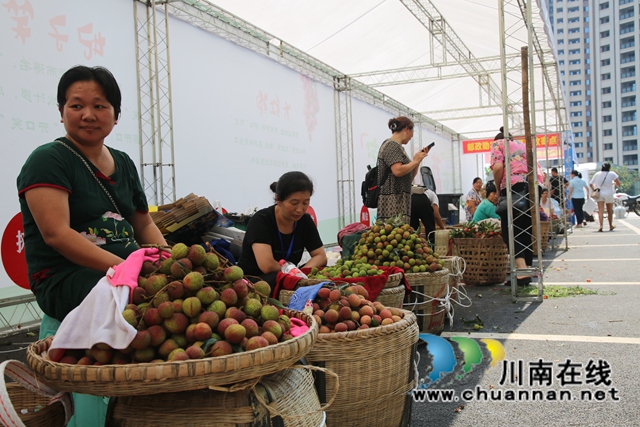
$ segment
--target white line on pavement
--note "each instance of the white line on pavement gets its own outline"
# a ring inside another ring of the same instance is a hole
[[[551,260],[551,263],[564,262],[600,262],[617,261],[615,262],[622,261],[640,261],[640,258],[621,258],[619,259],[560,259],[562,260],[558,259]],[[549,260],[543,260],[543,262],[547,262]],[[534,263],[538,260],[534,259]]]
[[[544,281],[544,286],[587,286],[591,285],[600,286],[605,286],[612,285],[610,286],[623,285],[640,285],[640,282],[592,282],[552,282]]]
[[[640,243],[637,243],[633,244],[623,244],[595,245],[588,245],[590,244],[584,245],[574,245],[570,244],[569,247],[572,248],[581,248],[602,247],[613,247],[632,246],[636,246],[636,247],[640,246]]]
[[[603,235],[599,234],[582,234],[576,235],[575,233],[570,236],[570,239],[575,238],[592,238],[598,236],[598,237]],[[632,233],[628,234],[622,234],[624,233],[619,234],[615,232],[615,237],[630,236],[635,236],[637,235]]]
[[[518,333],[467,333],[462,331],[460,332],[444,332],[440,335],[445,338],[450,337],[463,336],[475,339],[490,338],[501,340],[518,340],[543,341],[583,342],[602,343],[627,344],[640,344],[640,338],[619,337],[601,336],[585,336],[563,335],[524,334]]]
[[[618,222],[635,232],[635,233],[640,235],[640,228],[638,228],[632,225],[627,221],[622,220],[618,220]]]

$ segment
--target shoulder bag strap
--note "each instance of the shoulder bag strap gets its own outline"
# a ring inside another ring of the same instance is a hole
[[[66,148],[76,155],[84,164],[90,173],[94,178],[98,184],[103,190],[105,192],[119,215],[122,216],[122,215],[110,192],[106,189],[100,180],[95,174],[91,167],[87,162],[79,153],[64,142],[58,139],[54,140],[59,143]]]
[[[601,187],[603,186],[605,181],[606,181],[606,177],[607,177],[609,172],[607,170],[607,174],[605,174],[605,178],[604,176],[602,183],[600,187]]]

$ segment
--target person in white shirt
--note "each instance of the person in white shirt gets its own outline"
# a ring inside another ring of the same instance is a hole
[[[590,186],[594,191],[598,188],[600,194],[597,200],[598,208],[599,223],[600,227],[598,232],[603,232],[604,211],[606,205],[610,232],[616,228],[613,224],[613,206],[614,198],[613,196],[615,192],[614,186],[619,187],[621,184],[618,175],[614,172],[610,170],[611,166],[607,161],[602,166],[600,171],[595,174],[594,175],[590,182]]]

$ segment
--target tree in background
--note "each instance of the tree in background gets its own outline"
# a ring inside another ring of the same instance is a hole
[[[625,166],[612,166],[612,170],[618,174],[621,185],[620,192],[631,194],[637,192],[638,182],[640,178],[637,170],[630,169]]]

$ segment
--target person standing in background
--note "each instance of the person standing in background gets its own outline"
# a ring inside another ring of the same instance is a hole
[[[483,183],[481,177],[476,177],[473,181],[472,189],[468,193],[465,200],[465,209],[467,221],[471,221],[474,215],[477,208],[482,201],[482,197],[480,193]]]
[[[496,204],[498,203],[499,197],[497,190],[494,184],[488,181],[485,188],[485,196],[484,198],[476,210],[472,219],[474,222],[478,222],[487,219],[491,218],[496,219],[500,219],[500,217],[496,212]]]
[[[408,117],[400,116],[389,120],[388,127],[392,132],[392,136],[383,142],[380,148],[377,159],[378,175],[378,183],[380,183],[386,171],[391,169],[387,179],[380,189],[377,213],[378,219],[384,221],[399,214],[405,223],[410,223],[411,215],[411,190],[412,182],[418,171],[421,162],[427,156],[428,148],[418,151],[410,161],[403,147],[410,141],[413,136],[414,123]]]
[[[575,170],[571,170],[571,179],[569,183],[569,195],[576,217],[577,224],[576,229],[587,225],[584,216],[583,207],[586,199],[589,195],[589,191],[587,183],[579,176],[580,174]]]
[[[600,171],[595,174],[591,180],[590,183],[592,190],[599,188],[600,197],[596,200],[598,205],[599,223],[600,227],[597,232],[602,232],[604,218],[604,210],[606,206],[610,231],[614,231],[615,227],[613,224],[613,205],[614,185],[619,187],[621,184],[618,175],[614,172],[610,171],[611,165],[606,161],[602,166]]]
[[[562,206],[562,198],[561,196],[565,190],[568,183],[564,177],[558,174],[558,169],[554,167],[551,170],[551,176],[549,180],[551,192],[551,197],[555,200]]]

